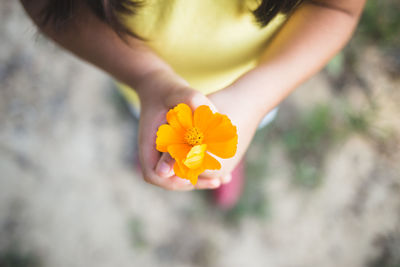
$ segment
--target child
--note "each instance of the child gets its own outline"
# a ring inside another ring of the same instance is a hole
[[[139,155],[144,179],[149,183],[172,190],[212,189],[231,180],[231,173],[243,156],[262,118],[272,110],[296,87],[322,68],[349,40],[360,16],[365,0],[317,0],[313,1],[289,0],[151,0],[140,2],[121,0],[58,0],[21,0],[27,12],[43,32],[59,44],[79,57],[99,67],[136,91],[141,107],[139,129]],[[221,170],[202,173],[195,188],[187,181],[173,175],[173,159],[167,154],[160,155],[155,148],[156,130],[164,122],[166,111],[182,102],[189,104],[194,109],[200,105],[208,105],[228,116],[237,127],[239,139],[237,153],[234,158],[223,160]],[[124,87],[123,91],[132,102],[138,102],[132,90]]]

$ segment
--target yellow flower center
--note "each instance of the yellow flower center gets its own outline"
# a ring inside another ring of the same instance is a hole
[[[202,132],[196,127],[192,127],[187,130],[185,136],[184,135],[185,140],[188,144],[192,146],[199,145],[202,143],[204,136]]]

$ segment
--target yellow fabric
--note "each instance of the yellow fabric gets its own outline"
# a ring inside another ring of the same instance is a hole
[[[205,94],[212,93],[229,85],[241,75],[255,66],[260,55],[265,48],[269,39],[286,20],[286,16],[280,14],[276,17],[265,27],[261,27],[256,24],[254,16],[251,12],[257,6],[258,0],[145,0],[143,6],[139,8],[137,14],[130,17],[125,18],[125,22],[136,33],[148,41],[148,45],[194,88]],[[120,85],[123,94],[127,97],[129,101],[137,105],[139,101],[133,90],[126,86]]]

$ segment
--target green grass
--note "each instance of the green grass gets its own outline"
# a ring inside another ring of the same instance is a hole
[[[146,247],[147,246],[147,242],[144,236],[143,229],[144,227],[142,221],[138,218],[132,218],[129,222],[130,239],[132,244],[134,248],[138,249],[142,249]]]
[[[347,112],[347,123],[350,131],[358,132],[359,133],[367,133],[370,128],[371,124],[371,118],[372,114],[369,113],[371,112],[354,111],[351,111]]]
[[[314,187],[320,184],[322,175],[322,167],[324,156],[335,140],[337,130],[335,127],[334,118],[332,112],[328,106],[321,105],[316,107],[296,120],[286,129],[280,134],[281,138],[281,142],[285,148],[292,162],[294,171],[293,182],[298,185],[310,188]]]
[[[360,22],[356,35],[357,38],[360,38],[360,41],[365,42],[374,43],[383,48],[394,47],[400,47],[400,2],[396,0],[385,0],[383,1],[371,0],[367,2],[363,13]]]
[[[326,66],[325,68],[329,75],[335,78],[339,78],[343,74],[345,67],[346,60],[345,59],[345,54],[344,52],[340,52],[332,59],[329,62]]]

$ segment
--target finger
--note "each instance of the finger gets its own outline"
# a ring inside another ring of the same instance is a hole
[[[195,189],[195,186],[192,185],[189,180],[180,178],[181,177],[173,176],[172,177],[164,179],[161,182],[161,186],[166,189],[168,190],[177,191],[189,191]]]
[[[173,166],[175,162],[175,160],[171,157],[169,153],[163,153],[161,157],[156,166],[155,172],[160,176],[165,178],[170,177],[174,175]]]
[[[202,175],[198,176],[203,179],[219,179],[221,175],[220,171],[216,170],[207,170],[200,174]]]
[[[222,184],[226,184],[230,182],[232,180],[232,176],[233,175],[230,174],[226,175],[222,177],[221,176],[221,180],[220,178]]]
[[[220,184],[225,184],[229,183],[232,179],[232,175],[230,174],[222,175],[217,171],[205,171],[199,176],[199,180],[208,180],[210,181],[215,180],[219,180],[220,182]]]
[[[219,179],[215,179],[199,178],[197,184],[196,183],[195,189],[214,189],[218,188],[221,184],[221,183]]]
[[[151,173],[146,173],[146,175],[144,175],[144,179],[147,183],[152,184],[167,190],[178,191],[186,191],[193,190],[195,187],[191,184],[189,180],[183,179],[176,176],[173,176],[166,178],[158,176],[155,172]]]

